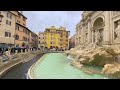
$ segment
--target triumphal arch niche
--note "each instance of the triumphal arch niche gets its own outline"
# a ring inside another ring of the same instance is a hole
[[[93,24],[92,33],[92,43],[96,43],[98,45],[102,44],[103,40],[103,36],[104,28],[105,24],[103,18],[102,17],[98,17],[94,22]]]

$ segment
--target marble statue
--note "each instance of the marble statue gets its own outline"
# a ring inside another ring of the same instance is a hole
[[[117,28],[115,30],[116,35],[116,39],[120,39],[120,22],[119,20]]]
[[[100,38],[100,32],[98,31],[96,31],[95,36],[95,43],[98,44],[99,44],[100,40],[101,36]]]

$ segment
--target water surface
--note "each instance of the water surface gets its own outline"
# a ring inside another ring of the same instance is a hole
[[[33,67],[31,71],[33,73],[31,73],[33,77],[33,78],[40,79],[105,79],[105,77],[101,75],[97,74],[88,74],[70,65],[70,59],[69,59],[62,53],[48,53],[50,54],[45,54]]]

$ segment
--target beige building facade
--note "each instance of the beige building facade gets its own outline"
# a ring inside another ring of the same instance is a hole
[[[37,34],[32,31],[26,27],[26,23],[27,19],[23,14],[21,10],[21,12],[17,11],[0,11],[1,15],[3,16],[1,21],[0,24],[0,48],[1,46],[3,47],[7,47],[5,48],[10,47],[29,47],[33,48],[34,47],[38,47],[38,38]]]
[[[43,32],[39,32],[38,37],[38,47],[43,50],[45,47],[45,33]]]
[[[29,47],[32,48],[37,48],[38,46],[38,35],[32,31],[30,31],[30,32],[29,36],[30,34]]]
[[[96,43],[98,45],[108,46],[109,45],[120,45],[120,11],[84,11],[82,15],[82,20],[77,24],[76,29],[76,35],[75,44],[87,45],[91,43]]]
[[[9,11],[0,11],[1,15],[3,15],[3,16],[0,27],[0,44],[4,45],[3,46],[7,45],[10,46],[14,46],[14,39],[15,29],[16,19],[16,15]]]
[[[69,48],[74,48],[75,46],[75,42],[76,34],[72,36],[69,41],[70,43],[69,44]]]

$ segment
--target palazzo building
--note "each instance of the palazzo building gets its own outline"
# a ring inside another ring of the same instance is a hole
[[[45,48],[50,49],[54,48],[59,49],[69,49],[69,41],[70,31],[67,31],[65,27],[60,26],[60,28],[56,28],[55,26],[51,26],[50,28],[46,28],[44,32],[45,36],[44,34],[45,38],[45,45],[44,43]]]

